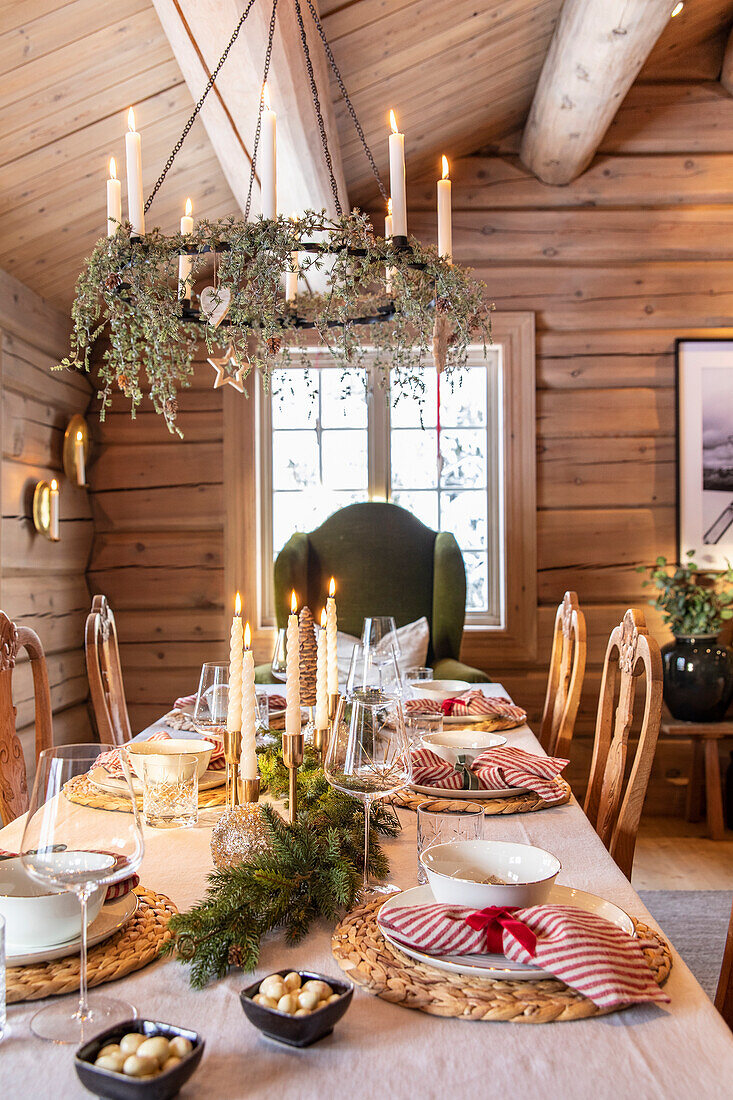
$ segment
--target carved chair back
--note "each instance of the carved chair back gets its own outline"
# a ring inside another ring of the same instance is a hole
[[[566,591],[556,613],[545,703],[540,732],[540,742],[548,755],[568,758],[583,684],[586,661],[586,630],[585,617],[579,607],[577,594],[572,591]]]
[[[52,712],[47,667],[42,645],[37,634],[29,628],[17,626],[4,612],[0,611],[0,817],[5,825],[27,810],[29,801],[27,771],[21,744],[16,731],[17,711],[12,700],[12,677],[21,650],[25,649],[29,656],[33,682],[35,710],[35,758],[37,762],[40,752],[52,746]]]
[[[622,623],[611,632],[604,662],[589,783],[584,809],[601,839],[622,871],[630,878],[639,822],[650,776],[660,726],[662,702],[662,662],[658,643],[648,635],[643,611],[631,609],[626,611]],[[645,684],[645,698],[638,743],[628,779],[624,784],[637,685],[642,676]]]
[[[85,632],[85,653],[92,704],[99,736],[101,743],[119,746],[131,739],[131,729],[127,707],[121,668],[116,627],[114,615],[104,595],[96,595],[93,600],[91,611],[87,618]]]

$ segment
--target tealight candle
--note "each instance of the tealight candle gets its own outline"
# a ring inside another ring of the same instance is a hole
[[[301,731],[300,698],[299,636],[299,625],[297,611],[297,597],[293,590],[291,597],[291,613],[288,618],[286,642],[287,647],[286,666],[286,700],[285,733],[299,735]]]

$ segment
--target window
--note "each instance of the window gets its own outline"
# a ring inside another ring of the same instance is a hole
[[[472,347],[466,369],[439,381],[431,362],[426,368],[423,407],[410,397],[389,395],[381,370],[375,367],[342,368],[325,348],[309,349],[310,367],[300,365],[294,352],[291,365],[273,373],[268,393],[258,388],[256,476],[246,474],[242,515],[256,504],[259,529],[259,554],[256,589],[248,582],[248,598],[257,603],[261,631],[274,625],[272,563],[282,545],[295,530],[310,530],[344,505],[365,500],[390,500],[406,508],[432,528],[452,531],[462,549],[467,573],[467,611],[463,658],[485,668],[500,652],[502,659],[532,657],[536,643],[536,563],[534,315],[518,313],[494,316],[494,343],[487,349]],[[246,420],[232,417],[230,433],[246,439]],[[237,516],[228,521],[236,530]]]

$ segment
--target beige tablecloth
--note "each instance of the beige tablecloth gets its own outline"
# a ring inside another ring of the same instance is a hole
[[[244,1019],[237,993],[250,979],[237,971],[200,993],[189,989],[186,968],[174,962],[161,962],[106,988],[134,1002],[140,1014],[200,1030],[208,1045],[202,1066],[182,1094],[186,1097],[257,1097],[269,1100],[414,1098],[418,1100],[482,1100],[486,1097],[597,1100],[703,1100],[733,1096],[733,1037],[677,954],[667,989],[672,999],[669,1006],[637,1008],[595,1020],[538,1025],[467,1022],[429,1017],[370,997],[357,988],[352,1006],[331,1037],[309,1049],[295,1050],[269,1042]],[[527,841],[554,851],[562,862],[561,883],[589,890],[615,901],[632,914],[651,920],[634,890],[612,862],[575,801],[565,806],[529,815],[486,818],[485,837]],[[39,1003],[8,1007],[9,1034],[0,1046],[0,1096],[10,1099],[47,1095],[55,1100],[85,1095],[74,1074],[71,1049],[54,1047],[33,1037],[27,1024]],[[142,883],[169,895],[182,910],[201,897],[210,865],[210,826],[184,831],[147,831]],[[277,934],[265,942],[258,977],[285,966],[339,974],[330,952],[331,927],[322,924],[298,947],[287,947]],[[386,845],[392,864],[391,879],[406,887],[416,884],[415,816],[404,810],[402,835]],[[0,847],[11,850],[21,839],[17,821],[0,832]],[[521,747],[538,749],[533,734],[525,727],[509,736]]]

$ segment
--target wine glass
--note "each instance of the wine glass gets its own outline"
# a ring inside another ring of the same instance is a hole
[[[204,735],[226,724],[228,701],[229,663],[205,662],[202,667],[193,715],[193,723],[197,730]]]
[[[400,699],[373,687],[359,688],[340,698],[324,766],[325,776],[330,785],[363,802],[365,819],[364,842],[364,869],[361,896],[362,901],[371,894],[393,892],[395,888],[388,885],[370,885],[368,864],[370,812],[372,802],[404,788],[411,781],[411,763]]]
[[[377,660],[388,660],[392,648],[398,660],[401,655],[401,649],[399,643],[394,616],[375,616],[364,618],[361,641],[364,646],[368,646],[374,649]]]
[[[286,628],[281,627],[278,631],[275,647],[271,664],[271,672],[274,681],[284,682],[286,678]]]
[[[402,696],[402,683],[396,654],[392,648],[386,655],[378,655],[370,644],[359,643],[353,647],[346,684],[346,694],[353,694],[354,690],[370,688],[378,689],[389,695]]]
[[[87,903],[90,895],[132,875],[140,865],[144,849],[143,835],[125,752],[120,754],[126,794],[130,800],[130,810],[97,810],[70,802],[63,789],[73,778],[86,775],[95,764],[100,752],[99,744],[82,744],[49,748],[40,754],[21,845],[22,864],[31,878],[54,892],[59,890],[77,893],[81,910],[80,961],[80,994],[77,1010],[71,1014],[67,1002],[57,1001],[36,1013],[31,1022],[31,1029],[39,1037],[61,1043],[80,1043],[90,1034],[136,1015],[136,1009],[126,1002],[105,996],[87,997]]]

